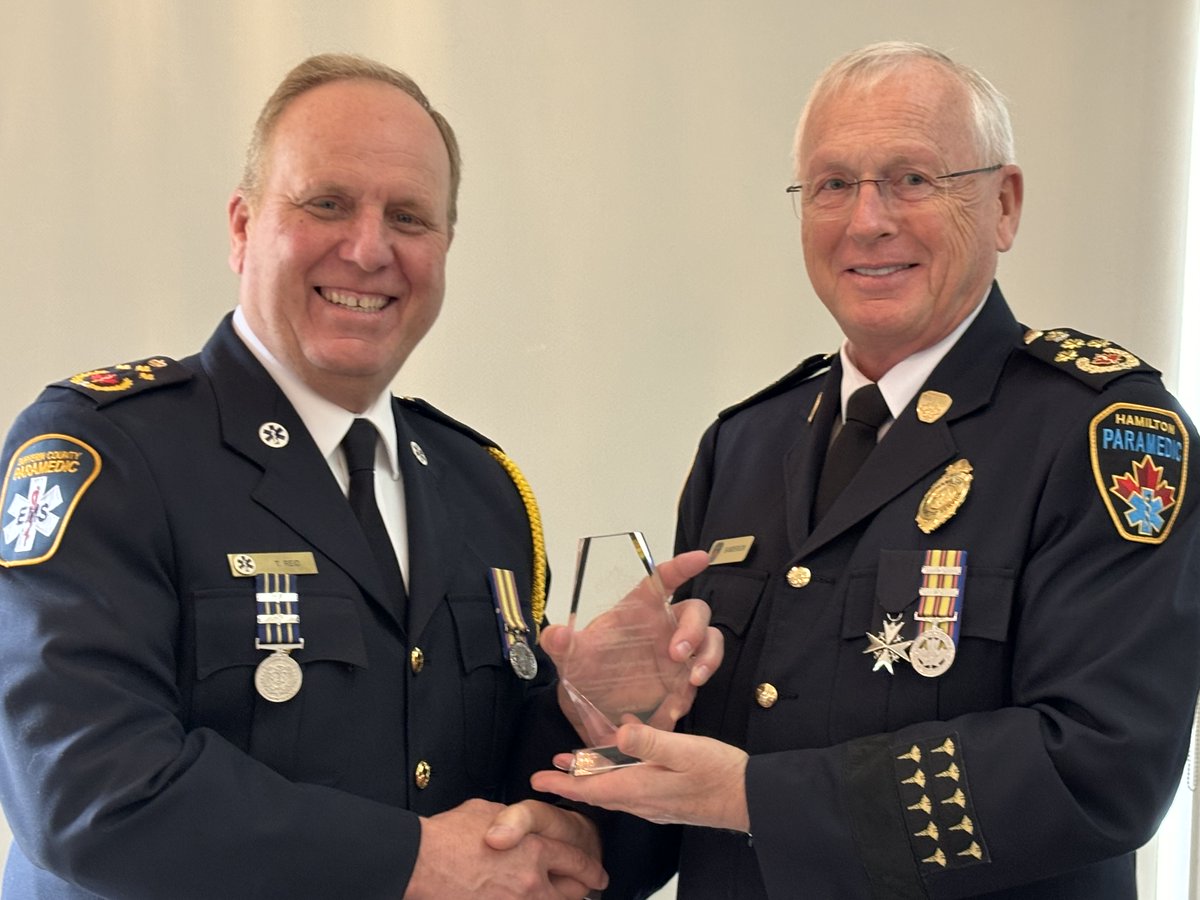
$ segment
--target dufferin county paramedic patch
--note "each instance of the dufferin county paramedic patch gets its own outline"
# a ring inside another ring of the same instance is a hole
[[[1093,418],[1090,428],[1091,461],[1096,484],[1119,534],[1128,541],[1159,544],[1166,540],[1183,503],[1188,467],[1189,435],[1181,419],[1173,411],[1131,404],[1114,404]]]
[[[42,434],[23,443],[15,452],[9,462],[0,496],[0,513],[4,517],[0,537],[0,566],[11,567],[40,563],[54,556],[74,509],[101,469],[101,457],[92,447],[74,437],[61,434]]]

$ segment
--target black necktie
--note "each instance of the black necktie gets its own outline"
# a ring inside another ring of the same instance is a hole
[[[386,590],[399,607],[404,601],[405,591],[395,551],[376,501],[374,486],[374,467],[377,432],[373,424],[365,418],[356,418],[342,443],[349,472],[349,503],[363,530],[383,576]]]
[[[820,521],[876,445],[878,429],[891,415],[877,384],[871,383],[856,390],[847,401],[846,421],[827,451],[816,496],[813,521]]]

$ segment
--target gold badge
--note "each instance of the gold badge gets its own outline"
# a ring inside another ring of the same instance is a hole
[[[973,479],[973,468],[968,460],[960,459],[948,466],[945,471],[930,488],[921,500],[915,520],[921,530],[926,534],[931,533],[953,517],[966,498]]]
[[[921,422],[928,424],[936,422],[946,413],[953,403],[952,397],[944,393],[930,390],[922,392],[918,399],[916,410],[918,418]]]

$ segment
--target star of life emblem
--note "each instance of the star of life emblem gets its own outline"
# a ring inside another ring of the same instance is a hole
[[[10,459],[0,497],[0,507],[4,520],[0,533],[0,565],[7,567],[40,563],[48,559],[56,552],[71,516],[80,499],[99,473],[101,464],[99,454],[87,444],[67,435],[44,434],[25,442],[17,448]]]
[[[6,513],[13,518],[3,527],[3,543],[14,545],[13,552],[24,553],[32,549],[35,537],[39,535],[46,537],[52,536],[62,518],[54,512],[63,504],[62,493],[57,484],[47,488],[47,476],[40,476],[30,479],[28,495],[14,494]]]
[[[1165,524],[1164,514],[1174,505],[1176,491],[1163,476],[1163,467],[1155,466],[1150,456],[1146,455],[1140,462],[1133,462],[1132,471],[1113,476],[1110,492],[1121,498],[1129,508],[1123,513],[1130,529],[1136,529],[1137,535],[1152,536],[1161,532]]]

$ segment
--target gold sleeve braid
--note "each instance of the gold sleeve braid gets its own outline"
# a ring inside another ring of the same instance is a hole
[[[531,608],[535,638],[539,635],[544,618],[547,588],[547,560],[543,530],[539,509],[532,489],[518,467],[505,453],[495,446],[488,446],[487,450],[505,470],[515,485],[525,506],[529,522],[531,535],[533,562]]]

